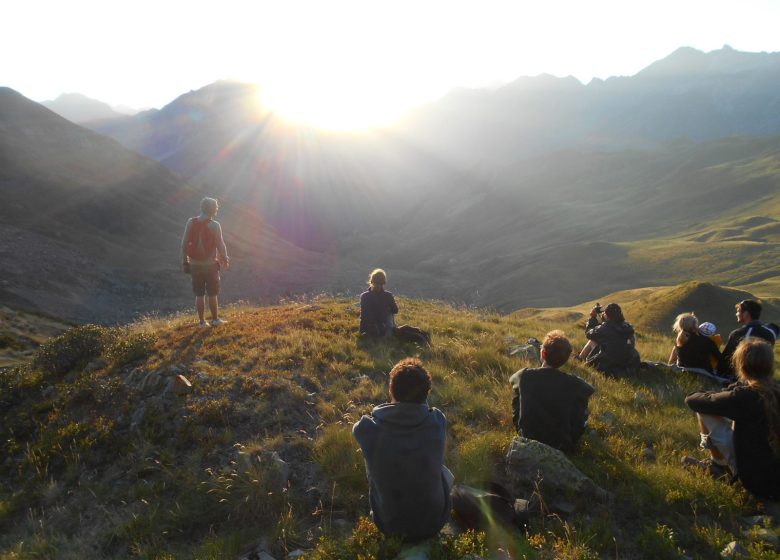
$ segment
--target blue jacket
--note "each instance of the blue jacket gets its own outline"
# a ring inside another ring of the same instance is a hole
[[[436,535],[448,520],[451,507],[450,486],[443,473],[446,430],[446,419],[442,412],[423,403],[387,403],[375,407],[370,416],[365,415],[353,426],[353,434],[363,452],[369,484],[369,496],[372,518],[381,531],[386,534],[398,535],[412,539],[422,539]]]

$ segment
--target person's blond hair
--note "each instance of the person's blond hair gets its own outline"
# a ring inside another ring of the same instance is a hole
[[[693,312],[688,313],[683,313],[677,316],[672,326],[675,333],[678,333],[677,340],[677,346],[679,347],[684,345],[689,339],[692,334],[696,333],[700,322]]]
[[[372,289],[377,288],[383,288],[387,281],[387,277],[385,271],[381,269],[377,268],[372,271],[369,276],[368,284]]]
[[[201,211],[206,215],[213,217],[217,212],[219,207],[217,199],[209,197],[204,197],[201,201],[200,207]]]

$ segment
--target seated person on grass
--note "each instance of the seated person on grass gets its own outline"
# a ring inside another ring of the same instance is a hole
[[[610,303],[602,310],[601,306],[597,303],[591,311],[585,333],[588,342],[577,356],[577,360],[583,360],[603,373],[614,376],[625,375],[635,373],[640,365],[640,358],[635,346],[635,332],[631,324],[626,321],[619,305],[615,303]]]
[[[513,390],[513,422],[519,434],[524,437],[536,440],[566,452],[572,452],[584,430],[588,415],[588,400],[595,390],[592,386],[577,376],[565,373],[557,369],[566,363],[572,351],[572,346],[561,330],[548,332],[541,346],[542,367],[522,369],[511,376],[510,380]]]
[[[400,536],[408,541],[422,540],[437,535],[450,516],[453,475],[443,464],[447,420],[440,410],[428,406],[427,397],[431,388],[431,377],[418,358],[407,358],[394,365],[389,376],[390,402],[375,407],[370,415],[365,415],[353,426],[353,434],[362,449],[369,483],[369,497],[372,519],[384,534]]]
[[[720,349],[723,344],[722,336],[717,332],[717,328],[715,324],[711,322],[704,322],[699,325],[699,334],[708,338],[715,344],[719,352],[718,357],[711,357],[711,367],[713,372],[717,371],[718,364],[720,360]]]
[[[376,269],[371,272],[368,282],[369,289],[360,295],[360,322],[359,331],[362,336],[381,337],[392,335],[395,325],[395,315],[399,310],[392,293],[384,289],[387,279],[385,271],[381,269]]]
[[[721,354],[716,344],[707,336],[700,334],[698,319],[693,313],[684,313],[677,316],[672,326],[677,335],[674,347],[669,358],[669,364],[685,368],[701,369],[713,373],[712,364],[719,361]]]
[[[732,356],[741,341],[749,337],[753,337],[766,340],[769,344],[774,345],[778,335],[777,326],[773,324],[765,324],[759,320],[762,312],[762,305],[756,300],[744,300],[735,305],[736,319],[742,326],[730,333],[722,354],[717,370],[719,376],[724,378],[728,381],[733,381],[736,374],[732,366]]]
[[[754,338],[743,341],[733,354],[733,366],[738,375],[738,381],[723,390],[691,393],[684,401],[696,413],[701,432],[701,447],[710,451],[711,458],[699,461],[692,457],[683,457],[683,464],[698,467],[715,477],[728,476],[737,477],[748,491],[760,498],[780,500],[780,384],[774,378],[774,354],[772,345],[760,339]]]

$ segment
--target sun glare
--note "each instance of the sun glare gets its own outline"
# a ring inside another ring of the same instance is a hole
[[[406,108],[403,93],[385,90],[365,84],[344,82],[343,80],[338,83],[327,83],[308,81],[304,83],[286,82],[260,87],[260,94],[263,104],[283,118],[295,122],[330,130],[355,130],[381,126],[392,123]]]

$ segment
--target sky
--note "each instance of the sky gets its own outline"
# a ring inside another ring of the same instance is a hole
[[[64,92],[76,92],[113,104],[138,108],[161,107],[182,94],[223,78],[258,83],[263,103],[290,118],[332,128],[349,128],[385,124],[412,106],[438,98],[454,87],[491,87],[523,77],[546,73],[561,77],[572,75],[583,82],[618,75],[632,75],[684,45],[710,52],[725,45],[747,52],[780,52],[780,0],[597,0],[561,1],[355,0],[224,0],[214,1],[192,0],[7,0],[0,11],[0,86],[7,86],[38,102],[54,98]]]

